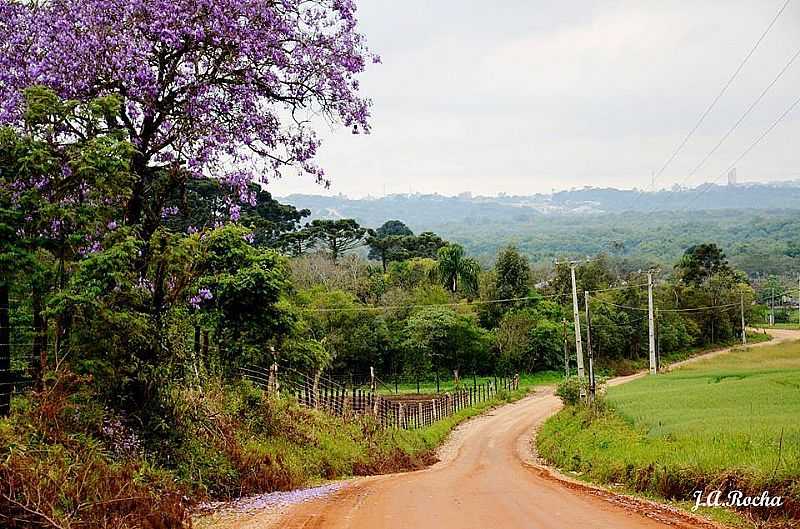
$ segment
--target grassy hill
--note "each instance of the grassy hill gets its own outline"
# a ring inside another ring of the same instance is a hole
[[[756,495],[767,489],[771,495],[784,495],[787,504],[778,513],[800,518],[800,394],[800,341],[792,344],[745,349],[692,364],[664,375],[643,378],[609,390],[607,398],[609,409],[598,413],[579,407],[567,408],[546,423],[536,442],[540,454],[559,467],[582,473],[591,479],[606,483],[621,483],[634,490],[671,499],[691,500],[694,490],[739,490]]]

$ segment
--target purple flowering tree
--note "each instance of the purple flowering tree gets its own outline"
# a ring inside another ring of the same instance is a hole
[[[107,95],[117,95],[122,103],[121,113],[105,117],[109,128],[123,130],[136,149],[132,167],[137,179],[126,209],[126,222],[144,225],[145,238],[157,228],[163,217],[163,194],[192,174],[216,177],[231,185],[233,199],[252,200],[247,184],[258,177],[265,181],[290,169],[314,176],[320,183],[328,184],[324,172],[313,161],[319,144],[312,122],[316,115],[357,132],[368,132],[369,100],[359,95],[358,75],[369,61],[375,61],[357,30],[353,0],[52,0],[45,2],[0,0],[0,124],[22,125],[25,87],[43,84],[64,98],[86,100]],[[229,202],[235,216],[235,200]]]

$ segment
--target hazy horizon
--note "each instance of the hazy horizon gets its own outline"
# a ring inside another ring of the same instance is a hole
[[[555,193],[568,192],[590,189],[612,189],[623,192],[641,192],[645,193],[674,191],[673,188],[664,187],[652,189],[638,188],[622,188],[613,186],[591,185],[586,185],[540,192],[524,193],[509,193],[501,191],[487,194],[481,193],[474,193],[468,190],[454,190],[450,192],[426,192],[420,191],[404,192],[400,191],[384,194],[350,194],[332,189],[326,189],[321,186],[317,186],[318,191],[311,189],[307,192],[303,191],[298,191],[282,194],[275,194],[270,185],[266,188],[277,198],[285,198],[294,195],[325,196],[330,197],[342,196],[350,200],[377,199],[395,196],[422,195],[435,195],[452,198],[459,197],[470,192],[472,198],[495,198],[503,196],[519,196],[550,195]],[[800,178],[793,179],[754,181],[740,181],[735,185],[742,187],[757,185],[800,185]],[[702,182],[690,187],[682,186],[679,191],[692,191],[710,184],[721,186],[728,185],[723,181],[718,182]]]
[[[587,1],[555,5],[545,2],[510,1],[488,9],[484,3],[413,0],[402,5],[382,0],[359,2],[360,27],[372,49],[382,57],[383,64],[371,65],[362,78],[363,93],[374,100],[371,136],[354,136],[343,130],[323,129],[319,160],[333,184],[328,191],[309,178],[291,175],[269,182],[268,189],[278,197],[294,193],[339,194],[357,197],[413,192],[451,194],[466,190],[478,195],[545,193],[577,187],[649,188],[653,172],[658,170],[728,80],[783,4],[783,0],[714,2],[637,2],[626,0],[610,5]],[[687,176],[800,48],[800,4],[792,1],[692,139],[656,182],[656,189],[680,183],[690,187],[724,178],[725,169],[790,105],[800,82],[800,60],[794,62],[732,135],[692,179]],[[736,166],[740,181],[789,180],[800,177],[800,153],[795,140],[800,130],[800,110],[796,109]]]

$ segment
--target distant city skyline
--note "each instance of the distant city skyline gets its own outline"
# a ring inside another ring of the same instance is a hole
[[[513,0],[491,8],[472,0],[408,1],[401,6],[386,0],[359,1],[360,26],[371,48],[382,57],[383,64],[371,65],[362,79],[363,92],[374,100],[372,135],[356,136],[323,125],[319,161],[333,185],[326,191],[310,178],[291,174],[270,182],[267,189],[278,196],[292,193],[345,194],[352,197],[414,192],[454,195],[467,190],[477,195],[544,193],[588,185],[599,187],[648,188],[652,178],[733,73],[784,2],[780,0],[711,1],[702,3],[621,1],[612,5],[584,0],[567,3]],[[747,117],[691,179],[689,174],[800,48],[800,3],[791,2],[695,135],[655,183],[665,189],[678,182],[691,187],[710,180],[725,184],[729,165],[790,105],[800,84],[800,59],[790,66]],[[737,165],[738,181],[790,180],[800,176],[800,151],[795,144],[800,130],[800,111],[798,107]]]
[[[429,192],[417,190],[375,194],[350,194],[330,188],[326,190],[323,186],[312,187],[309,191],[296,191],[282,194],[271,191],[275,197],[287,197],[293,195],[339,196],[351,199],[378,198],[393,196],[405,196],[436,195],[453,198],[462,198],[466,199],[517,196],[549,195],[561,192],[568,192],[586,189],[613,189],[623,192],[643,192],[648,193],[680,190],[685,191],[701,188],[708,185],[725,186],[737,186],[741,187],[765,185],[795,185],[800,186],[800,174],[795,175],[795,178],[772,180],[741,180],[734,169],[732,180],[730,172],[726,178],[715,182],[702,182],[689,186],[676,183],[669,186],[657,187],[651,190],[648,185],[641,188],[626,188],[608,185],[587,185],[533,192],[528,193],[516,192],[474,193],[468,190],[455,190],[444,192],[433,191]]]

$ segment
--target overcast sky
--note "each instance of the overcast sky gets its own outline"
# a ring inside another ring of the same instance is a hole
[[[298,192],[359,196],[414,192],[452,194],[467,191],[491,196],[501,192],[525,194],[586,186],[649,187],[652,173],[657,171],[702,114],[786,0],[644,1],[433,0],[359,0],[360,24],[372,50],[381,55],[383,63],[371,66],[362,78],[364,93],[373,99],[373,132],[367,136],[354,136],[345,131],[322,130],[324,141],[319,160],[333,183],[327,192],[307,177],[287,176],[268,187],[277,196]],[[681,183],[692,185],[719,178],[732,161],[800,95],[800,57],[722,147],[692,179],[687,176],[800,48],[800,0],[792,0],[761,45],[693,138],[656,183],[656,188]],[[757,148],[737,165],[739,180],[758,181],[800,178],[800,110],[798,106]]]

